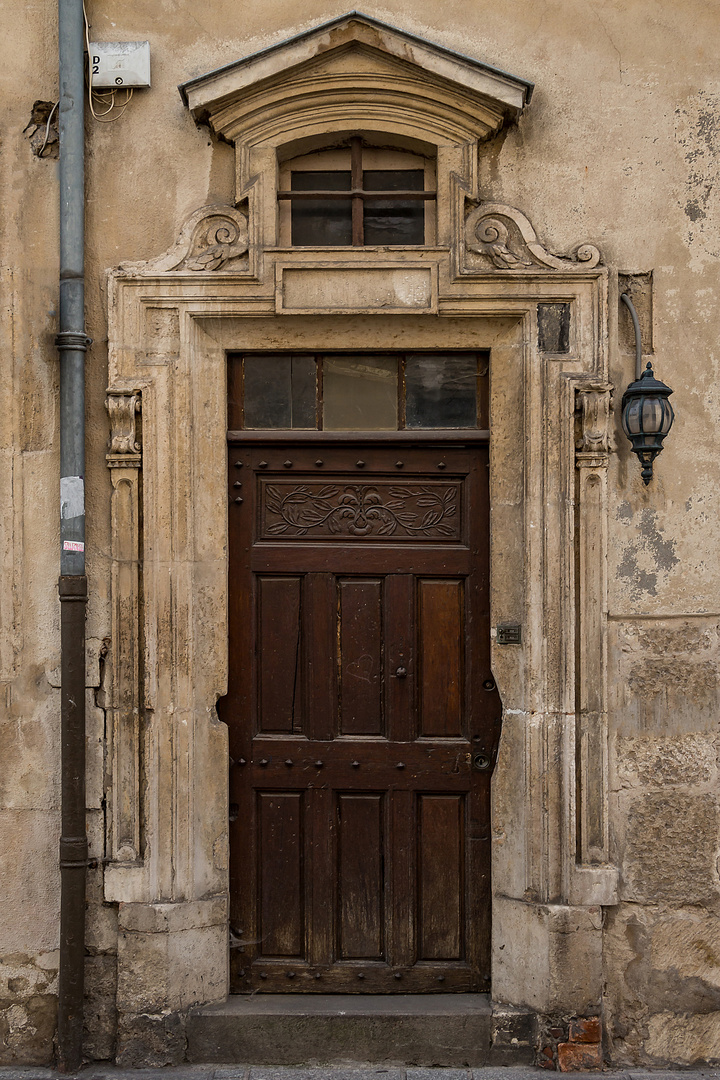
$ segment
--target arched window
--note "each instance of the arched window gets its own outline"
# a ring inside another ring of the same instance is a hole
[[[359,135],[354,135],[340,144],[280,163],[278,201],[281,246],[310,247],[424,246],[435,242],[436,175],[434,159],[402,149],[371,145]]]

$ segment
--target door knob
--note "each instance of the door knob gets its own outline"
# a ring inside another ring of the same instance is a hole
[[[396,670],[395,674],[397,678],[402,679],[406,678],[407,674],[406,668],[400,665]]]

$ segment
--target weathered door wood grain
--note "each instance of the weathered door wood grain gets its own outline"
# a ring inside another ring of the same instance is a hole
[[[229,448],[230,542],[230,688],[220,708],[230,733],[232,987],[236,991],[413,992],[481,990],[489,986],[489,769],[473,767],[484,755],[492,758],[499,731],[499,703],[489,668],[487,446],[469,438],[426,447],[323,437],[303,442],[239,440]]]

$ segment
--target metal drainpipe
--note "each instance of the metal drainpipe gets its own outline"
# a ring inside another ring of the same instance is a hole
[[[58,1060],[61,1071],[76,1071],[82,1062],[85,932],[85,897],[88,848],[85,815],[85,617],[87,598],[84,545],[85,538],[84,459],[84,360],[89,341],[84,329],[84,29],[82,0],[59,0],[60,251],[59,330],[56,339],[60,362],[60,524],[61,546],[59,592],[61,607],[61,829],[60,845],[61,897],[58,1024]]]

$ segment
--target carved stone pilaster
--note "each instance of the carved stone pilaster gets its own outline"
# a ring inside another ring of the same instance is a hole
[[[579,645],[578,653],[579,709],[576,732],[578,751],[578,861],[582,864],[602,864],[608,861],[606,670],[607,548],[607,523],[606,516],[611,388],[608,384],[587,384],[576,389],[576,411],[578,422],[578,437],[576,442],[578,577],[577,606]]]
[[[106,404],[111,426],[109,449],[107,456],[108,467],[139,467],[141,459],[141,447],[137,439],[136,415],[140,413],[141,403],[140,392],[109,389]]]
[[[110,707],[111,757],[111,790],[109,794],[111,857],[116,861],[133,862],[140,857],[139,768],[140,705],[139,660],[140,645],[139,604],[140,493],[139,476],[142,458],[136,423],[141,405],[140,391],[109,390],[106,403],[111,425],[110,443],[107,461],[112,477],[111,611],[112,630]]]
[[[576,463],[579,468],[605,468],[608,463],[609,435],[609,423],[611,400],[611,387],[606,384],[598,384],[577,390],[576,403],[576,410],[579,414],[580,432],[576,445]]]

